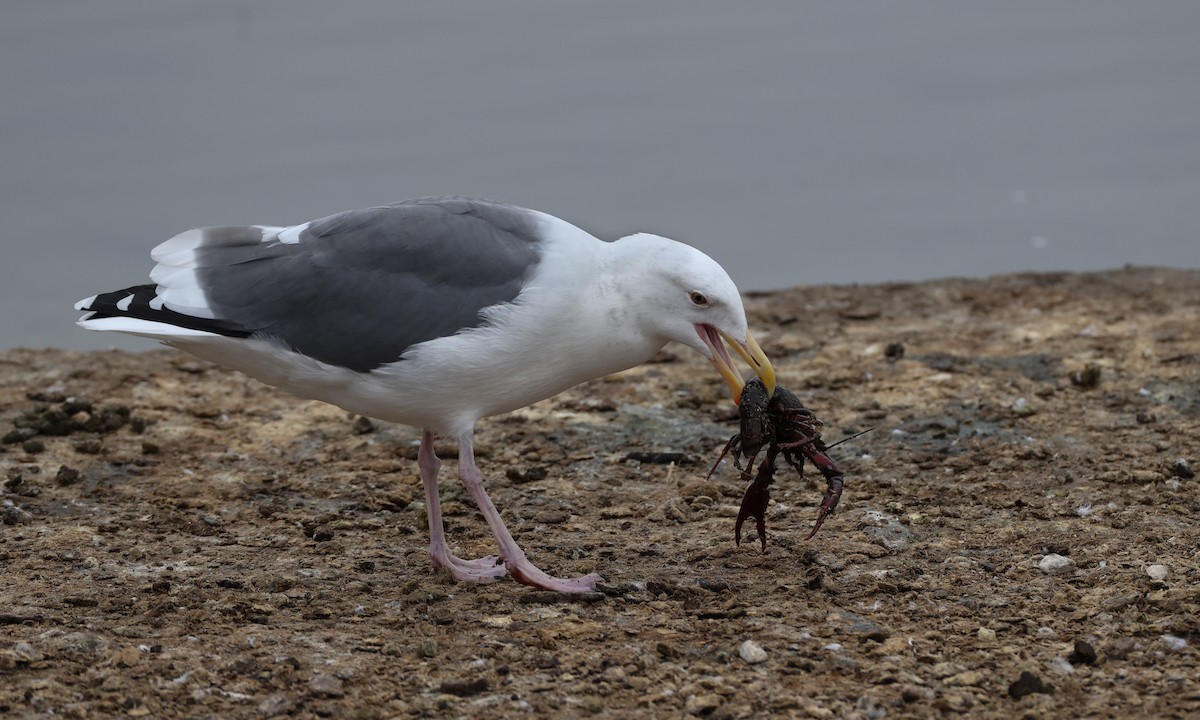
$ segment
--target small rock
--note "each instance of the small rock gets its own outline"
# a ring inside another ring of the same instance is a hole
[[[352,426],[352,432],[360,435],[365,434],[369,434],[375,431],[375,425],[370,419],[364,416],[358,416]]]
[[[35,436],[38,431],[34,428],[17,428],[6,433],[0,441],[4,444],[12,444],[21,443]]]
[[[1111,659],[1118,660],[1123,660],[1138,647],[1135,639],[1128,637],[1114,639],[1106,648],[1106,656]]]
[[[1075,640],[1073,652],[1066,657],[1067,661],[1073,665],[1078,664],[1091,665],[1095,663],[1097,659],[1097,653],[1094,647],[1088,642],[1084,640]]]
[[[567,510],[561,509],[547,509],[536,512],[533,516],[533,521],[539,524],[554,525],[566,523],[570,520],[571,514]]]
[[[842,610],[828,617],[827,621],[837,626],[843,632],[865,640],[871,640],[877,642],[882,642],[888,638],[890,634],[887,630],[871,620],[852,612]]]
[[[977,630],[977,636],[980,641],[988,643],[996,642],[997,636],[996,631],[989,628],[982,628],[982,627]]]
[[[905,351],[905,347],[903,343],[899,342],[888,343],[884,351],[884,355],[887,360],[891,362],[895,362],[904,357]]]
[[[117,667],[128,668],[134,667],[140,663],[142,654],[139,648],[135,646],[128,646],[119,650],[115,650],[108,656],[108,663]]]
[[[1140,601],[1142,597],[1141,593],[1133,592],[1135,593],[1127,593],[1111,597],[1103,601],[1100,606],[1102,610],[1109,612],[1115,612],[1123,609]]]
[[[983,684],[985,677],[980,671],[970,670],[947,677],[943,682],[948,686],[977,686]]]
[[[947,693],[942,697],[934,701],[934,707],[943,712],[949,712],[964,713],[970,709],[974,703],[970,697],[961,693]]]
[[[1171,463],[1170,470],[1174,476],[1184,479],[1191,479],[1195,477],[1195,473],[1188,460],[1184,458],[1178,458]]]
[[[1036,693],[1044,693],[1048,694],[1053,692],[1053,687],[1044,683],[1040,676],[1028,671],[1023,671],[1018,680],[1009,685],[1008,694],[1015,699],[1019,699],[1028,695]]]
[[[1101,369],[1099,365],[1093,364],[1088,364],[1084,369],[1070,373],[1070,380],[1074,385],[1085,388],[1094,388],[1100,383],[1101,377]]]
[[[1076,566],[1075,562],[1067,557],[1053,553],[1044,556],[1038,564],[1039,569],[1049,575],[1054,576],[1061,575],[1073,571]]]
[[[95,438],[86,438],[75,442],[74,447],[75,451],[82,454],[99,454],[103,448],[101,441]]]
[[[721,706],[723,701],[720,695],[709,693],[708,694],[694,695],[688,697],[685,704],[685,709],[689,714],[698,715],[706,715],[711,713]]]
[[[27,642],[18,642],[13,645],[12,652],[18,663],[33,663],[41,661],[44,657],[43,653],[31,644]]]
[[[1031,405],[1027,399],[1023,397],[1019,397],[1011,404],[1010,409],[1019,417],[1028,417],[1037,413],[1037,409]]]
[[[803,709],[806,716],[813,718],[821,719],[834,717],[833,711],[827,708],[821,706],[815,703],[811,703],[804,706]]]
[[[56,483],[61,486],[67,486],[79,482],[81,478],[81,474],[79,470],[62,464],[57,472],[55,479]]]
[[[546,478],[548,474],[546,467],[541,465],[535,465],[527,469],[520,466],[511,466],[506,471],[506,477],[515,484],[520,484],[539,481]]]
[[[269,696],[260,702],[257,707],[259,714],[266,718],[269,718],[290,713],[293,707],[293,702],[280,692]]]
[[[1161,564],[1153,564],[1146,567],[1145,572],[1153,581],[1161,582],[1165,580],[1169,574],[1169,570],[1168,566]]]
[[[1163,634],[1160,638],[1166,648],[1171,651],[1176,652],[1182,650],[1187,647],[1188,643],[1186,639],[1170,634]]]
[[[461,697],[465,697],[479,694],[488,691],[490,687],[488,681],[485,677],[479,677],[469,680],[447,680],[442,682],[439,687],[440,692]]]
[[[4,507],[0,512],[0,521],[5,525],[13,526],[23,522],[28,522],[30,518],[30,514],[15,505],[9,505]]]
[[[313,677],[308,684],[309,690],[315,694],[330,697],[342,697],[344,694],[343,681],[335,676],[323,674],[320,674]]]
[[[626,679],[627,675],[623,667],[619,665],[614,665],[605,669],[601,674],[602,679],[611,683],[623,683]]]
[[[738,653],[741,658],[749,664],[755,664],[763,662],[768,659],[768,654],[760,645],[752,640],[746,640],[739,646]]]
[[[1051,668],[1062,674],[1067,675],[1074,673],[1074,666],[1066,659],[1060,656],[1052,659],[1049,664]]]

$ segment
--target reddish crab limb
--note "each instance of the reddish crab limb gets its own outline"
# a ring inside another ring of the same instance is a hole
[[[806,536],[806,540],[811,539],[818,531],[827,515],[835,509],[842,494],[843,482],[843,476],[839,475],[827,477],[827,489],[822,501],[816,521],[810,533]]]
[[[756,530],[759,536],[763,552],[766,550],[766,531],[765,514],[769,501],[769,484],[765,483],[760,484],[757,480],[749,485],[744,496],[735,524],[735,543],[740,546],[742,525],[747,518],[754,517],[756,521]]]
[[[811,539],[818,531],[827,515],[835,509],[841,497],[844,481],[843,473],[825,452],[826,448],[825,444],[819,438],[797,444],[797,448],[821,473],[826,478],[827,488],[820,506],[817,518],[813,528],[806,539]]]
[[[774,481],[774,474],[776,470],[775,461],[778,449],[772,446],[760,466],[752,483],[748,486],[743,498],[735,524],[735,543],[740,547],[742,525],[750,516],[756,519],[756,528],[764,554],[766,550],[766,521],[765,517],[770,498],[770,486]]]
[[[711,478],[724,458],[732,451],[735,453],[735,462],[736,464],[737,448],[740,443],[740,435],[734,435],[728,442],[722,450],[716,461],[706,477],[706,481]]]
[[[710,479],[717,469],[722,461],[727,455],[732,454],[735,465],[742,475],[745,480],[750,478],[749,472],[743,468],[740,460],[744,457],[747,461],[747,467],[752,467],[759,450],[755,449],[751,454],[744,454],[745,446],[742,441],[742,436],[739,434],[733,436],[723,449],[721,453],[705,478],[706,480]]]

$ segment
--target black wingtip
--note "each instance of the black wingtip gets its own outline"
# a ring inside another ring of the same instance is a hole
[[[198,330],[231,337],[249,337],[253,331],[224,320],[198,317],[175,311],[165,307],[157,293],[158,286],[154,284],[144,284],[106,293],[99,294],[76,303],[75,309],[89,311],[80,321],[92,320],[113,317],[125,317],[167,324],[186,329]]]

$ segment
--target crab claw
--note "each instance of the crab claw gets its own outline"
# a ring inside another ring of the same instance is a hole
[[[835,509],[841,497],[843,486],[843,477],[840,475],[834,475],[827,478],[827,489],[822,501],[816,521],[810,533],[805,539],[811,539],[818,531],[827,515]]]
[[[763,552],[766,552],[766,529],[765,516],[770,497],[769,487],[773,479],[769,474],[765,475],[761,469],[759,474],[748,487],[744,495],[735,524],[735,543],[740,547],[741,537],[741,528],[746,519],[753,516],[756,520],[756,529],[759,536]]]

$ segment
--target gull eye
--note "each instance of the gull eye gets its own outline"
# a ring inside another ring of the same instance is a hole
[[[710,303],[709,299],[705,294],[694,290],[689,292],[689,300],[695,305],[701,307],[707,307]]]

